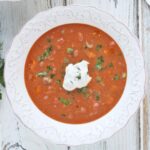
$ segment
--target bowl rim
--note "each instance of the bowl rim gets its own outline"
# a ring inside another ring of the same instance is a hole
[[[91,9],[91,8],[104,13],[111,17],[112,18],[117,22],[123,26],[127,30],[134,40],[136,40],[136,44],[138,45],[138,49],[140,50],[140,47],[137,39],[129,30],[126,25],[125,25],[119,21],[114,17],[108,13],[93,6],[87,6],[77,5],[73,5],[71,6],[67,6],[68,7],[66,8],[80,7],[87,8]],[[43,13],[44,12],[53,11],[55,9],[65,9],[66,7],[66,6],[58,6],[54,8],[53,8],[50,10],[43,11],[39,13],[34,17],[33,18],[33,19],[37,17],[38,15]],[[108,137],[111,137],[112,136],[125,126],[128,122],[129,120],[137,110],[138,106],[135,111],[128,118],[126,122],[123,126],[122,126],[115,132]],[[13,109],[14,113],[25,126],[31,130],[36,134],[39,135],[39,134],[25,124],[18,114],[15,112],[14,107]],[[10,103],[12,107],[13,107],[12,101],[8,92],[7,83],[7,81],[6,82],[6,93],[8,97]],[[4,71],[4,77],[6,81],[7,79],[6,75],[7,73],[5,72],[7,72],[5,68],[6,68],[5,66]],[[6,65],[8,65],[7,62],[7,58],[10,52],[11,48],[10,49],[7,55],[6,60]],[[143,95],[139,101],[138,107],[141,101],[144,97],[144,92]],[[90,143],[89,141],[88,144],[90,144],[93,143],[97,142],[99,140],[97,139],[93,142],[93,141]],[[14,40],[13,43],[19,34],[21,34],[21,30],[18,35],[15,36]],[[146,82],[145,76],[145,72],[144,75],[144,88],[145,86],[145,80]],[[31,21],[28,21],[24,26],[22,29],[24,29],[24,27]],[[70,143],[64,143],[62,144],[62,143],[60,145],[67,145]],[[79,144],[73,144],[73,143],[70,145],[81,145],[82,143]],[[114,39],[111,35],[106,32],[106,33]],[[88,123],[86,124],[93,123],[93,121]],[[107,137],[102,139],[101,140],[107,139],[105,138],[109,138]],[[140,52],[139,50],[140,54],[142,54],[141,50]],[[144,68],[144,73],[145,71],[145,66]],[[79,124],[79,126],[83,125],[81,124]],[[75,124],[75,126],[78,125],[78,124]],[[58,143],[56,142],[56,144],[60,144]],[[83,143],[84,144],[87,144],[88,143]],[[49,30],[52,29],[51,27]],[[105,32],[102,28],[101,30],[103,30]],[[37,40],[39,38],[38,36]],[[92,26],[91,23],[90,25]],[[43,35],[45,32],[42,34]],[[32,45],[34,44],[33,42]],[[118,44],[120,47],[119,43]],[[125,59],[127,62],[126,58]],[[144,61],[143,64],[144,66]],[[109,111],[108,113],[110,113]],[[95,121],[97,121],[96,119]],[[65,122],[64,124],[66,124]],[[128,68],[128,65],[127,66]]]

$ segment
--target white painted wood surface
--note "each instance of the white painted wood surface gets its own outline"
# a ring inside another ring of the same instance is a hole
[[[0,40],[5,45],[3,46],[5,55],[10,46],[13,38],[19,31],[24,24],[37,13],[43,10],[49,9],[58,5],[63,5],[78,4],[95,6],[111,14],[121,21],[129,27],[130,31],[137,35],[140,39],[140,43],[143,48],[144,56],[146,64],[147,72],[150,72],[150,46],[149,42],[150,36],[150,7],[146,4],[144,0],[80,0],[23,0],[16,2],[0,2]],[[55,145],[50,142],[46,142],[42,139],[33,133],[28,129],[17,119],[12,110],[8,100],[5,94],[5,90],[3,88],[3,99],[0,103],[0,128],[2,143],[0,140],[0,148],[3,150],[22,150],[68,150],[66,149],[75,150],[146,150],[150,149],[149,136],[150,132],[149,131],[148,119],[149,111],[148,107],[150,96],[148,87],[150,87],[150,79],[147,82],[146,97],[140,111],[137,112],[130,120],[127,125],[112,137],[104,141],[101,141],[94,144],[71,147]]]

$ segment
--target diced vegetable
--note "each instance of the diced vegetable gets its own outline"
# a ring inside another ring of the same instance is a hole
[[[91,58],[95,58],[96,56],[96,54],[92,53],[94,52],[88,51],[86,52],[85,52],[88,57]]]
[[[49,74],[45,71],[41,72],[38,72],[36,75],[39,77],[44,77],[48,75]]]
[[[96,82],[99,83],[103,82],[102,81],[102,78],[99,76],[96,77]]]
[[[65,32],[65,30],[61,30],[61,34],[64,34]]]
[[[127,75],[125,71],[123,74],[122,72],[122,77],[123,79],[126,78]]]
[[[50,77],[46,76],[44,77],[43,78],[43,83],[46,84],[50,84],[52,80],[51,79]]]

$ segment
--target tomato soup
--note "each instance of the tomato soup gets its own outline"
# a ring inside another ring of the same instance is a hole
[[[37,107],[45,114],[51,118],[61,122],[74,124],[85,123],[96,120],[101,117],[107,113],[116,105],[120,98],[124,90],[125,85],[127,76],[127,69],[125,60],[122,52],[120,48],[114,40],[107,34],[101,30],[92,26],[84,24],[67,24],[56,27],[50,30],[43,35],[35,42],[30,51],[27,57],[25,65],[25,82],[27,90],[32,100]],[[63,84],[65,73],[65,69],[68,64],[75,64],[83,60],[85,60],[89,63],[88,68],[88,73],[92,79],[87,86],[81,88],[77,88],[72,91],[67,91],[63,88]]]

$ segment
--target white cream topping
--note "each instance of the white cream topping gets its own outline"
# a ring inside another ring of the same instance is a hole
[[[67,65],[65,71],[65,75],[63,83],[63,88],[68,91],[71,91],[77,88],[81,88],[87,86],[89,82],[90,82],[92,78],[88,75],[88,64],[90,64],[86,61],[84,60],[80,62],[73,65],[74,64],[71,64]]]

